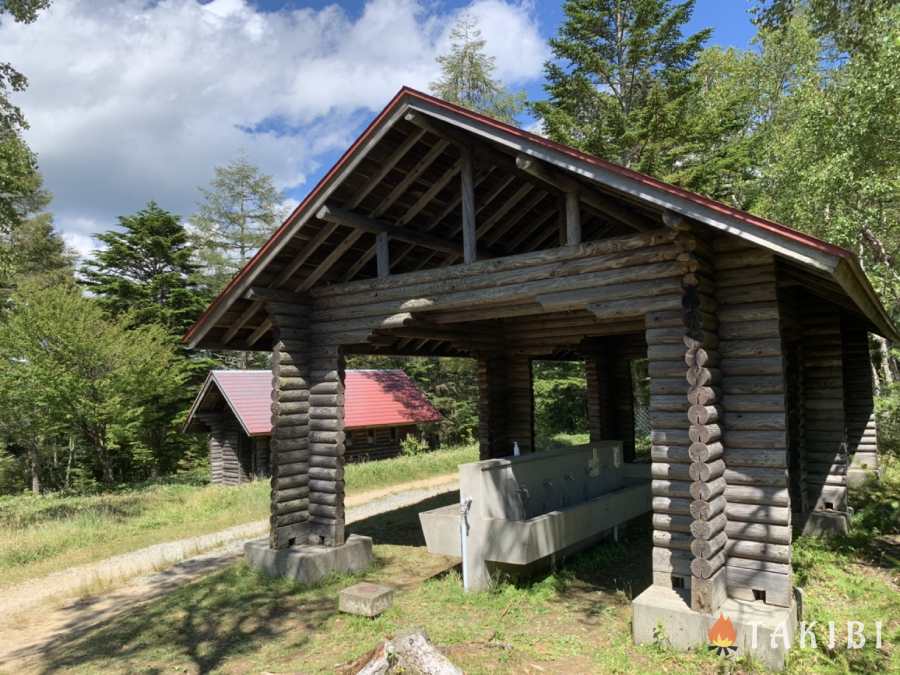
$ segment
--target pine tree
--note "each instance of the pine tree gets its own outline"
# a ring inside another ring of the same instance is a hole
[[[451,48],[449,53],[436,58],[441,68],[441,77],[430,85],[432,93],[445,100],[514,124],[517,116],[524,108],[524,93],[510,93],[499,80],[494,79],[495,59],[484,53],[486,42],[482,37],[475,18],[469,15],[462,15],[451,31]]]
[[[215,291],[224,287],[268,238],[277,226],[282,216],[280,206],[282,195],[275,187],[272,177],[262,173],[259,169],[242,157],[222,167],[215,168],[215,176],[209,189],[201,188],[203,198],[198,213],[191,218],[198,257]]]
[[[555,58],[545,64],[547,100],[534,103],[532,108],[540,118],[549,137],[628,167],[658,175],[665,175],[678,159],[675,152],[687,104],[696,91],[697,83],[690,75],[703,44],[711,33],[705,30],[685,38],[681,30],[691,17],[694,0],[676,4],[668,0],[567,0],[564,7],[566,17],[558,36],[549,41]]]
[[[95,252],[82,269],[82,279],[108,314],[115,317],[128,312],[134,325],[160,324],[175,336],[181,336],[203,311],[208,298],[197,283],[196,267],[192,260],[194,252],[184,227],[177,216],[162,209],[152,201],[135,215],[119,217],[120,231],[109,231],[96,236],[106,246]]]

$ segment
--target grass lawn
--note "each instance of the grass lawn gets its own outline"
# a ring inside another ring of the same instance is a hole
[[[154,544],[212,532],[232,526],[269,517],[269,488],[267,480],[234,487],[210,486],[200,476],[184,476],[157,484],[130,488],[92,496],[30,495],[0,497],[0,588],[75,565],[87,563]],[[436,451],[415,456],[347,465],[346,488],[349,495],[428,477],[455,472],[458,464],[477,459],[477,448],[470,446]]]
[[[561,568],[525,583],[502,582],[490,593],[465,595],[452,560],[426,554],[416,516],[419,511],[457,500],[455,493],[357,523],[349,529],[376,538],[377,568],[359,578],[335,578],[322,587],[310,588],[263,577],[240,564],[181,588],[165,598],[122,610],[121,617],[100,627],[63,632],[43,650],[42,669],[82,672],[355,672],[348,666],[398,630],[418,626],[466,673],[762,673],[754,663],[729,661],[702,650],[687,654],[671,652],[661,645],[634,646],[630,637],[630,600],[650,583],[650,519],[629,528],[623,541],[604,543],[567,561]],[[853,536],[829,541],[800,539],[795,546],[794,565],[798,584],[805,588],[806,621],[817,620],[818,649],[792,651],[788,673],[900,672],[900,577],[898,573],[896,505],[900,475],[896,461],[890,464],[887,480],[858,503]],[[360,578],[398,585],[394,606],[375,621],[336,613],[336,592]],[[882,649],[869,644],[861,651],[846,650],[846,620],[865,621],[870,638],[876,619],[884,623]],[[828,650],[825,625],[830,619],[842,624],[835,650]]]

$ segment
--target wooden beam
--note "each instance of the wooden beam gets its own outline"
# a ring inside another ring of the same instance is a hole
[[[251,334],[248,338],[246,343],[248,347],[252,347],[267,332],[271,329],[273,325],[271,319],[266,318]]]
[[[244,299],[263,301],[273,301],[281,303],[295,304],[307,307],[310,303],[308,297],[294,293],[288,290],[256,286],[251,286],[244,295]]]
[[[566,216],[566,243],[571,246],[580,244],[582,240],[582,232],[581,213],[579,197],[579,190],[566,192],[565,196]]]
[[[525,172],[565,193],[578,192],[581,201],[587,204],[601,213],[639,231],[645,231],[651,228],[639,216],[589,190],[585,190],[577,180],[551,168],[536,158],[525,155],[519,155],[516,159],[516,167]]]
[[[462,156],[462,162],[460,171],[461,177],[462,212],[463,250],[464,263],[469,264],[477,260],[477,235],[475,213],[475,208],[472,153],[468,147],[461,148]]]
[[[390,273],[390,263],[389,236],[386,232],[382,232],[376,235],[376,245],[377,273],[379,278],[386,278]]]
[[[328,203],[317,212],[317,218],[329,222],[338,223],[355,229],[362,232],[381,233],[389,234],[394,239],[436,250],[456,254],[461,252],[461,246],[445,240],[441,237],[396,226]]]

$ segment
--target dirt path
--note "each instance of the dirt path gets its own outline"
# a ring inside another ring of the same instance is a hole
[[[112,618],[125,607],[157,598],[177,587],[217,570],[239,558],[246,540],[266,535],[268,521],[257,521],[212,534],[152,546],[91,564],[76,567],[13,587],[0,601],[0,669],[7,670],[20,660],[40,655],[41,646],[63,628],[77,625],[86,630]],[[347,522],[351,523],[417,503],[434,496],[456,489],[457,479],[454,473],[355,494],[346,498]],[[111,585],[127,579],[126,583],[108,591],[85,598],[64,601],[74,595],[95,589],[100,585]]]

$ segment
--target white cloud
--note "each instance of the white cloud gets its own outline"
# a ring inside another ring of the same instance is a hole
[[[297,188],[331,156],[348,145],[361,127],[404,84],[425,90],[437,74],[434,58],[445,46],[454,15],[440,12],[429,0],[369,0],[355,19],[334,4],[318,10],[303,7],[263,13],[243,0],[215,0],[205,6],[191,0],[115,0],[58,0],[33,25],[4,22],[0,27],[3,56],[29,77],[30,88],[17,98],[32,126],[26,137],[36,152],[49,189],[54,193],[53,211],[71,246],[85,251],[90,234],[113,225],[117,215],[134,212],[151,199],[185,216],[194,211],[198,186],[207,184],[215,167],[243,151],[285,188]],[[538,77],[547,51],[528,1],[475,0],[465,9],[479,18],[490,53],[496,57],[498,75],[514,86]]]

